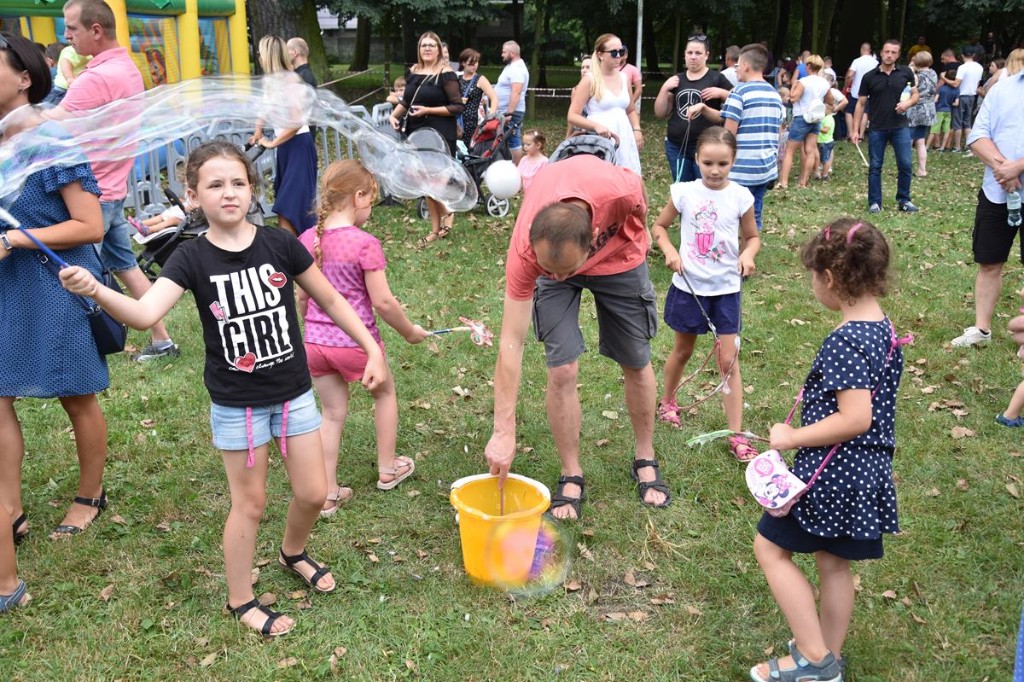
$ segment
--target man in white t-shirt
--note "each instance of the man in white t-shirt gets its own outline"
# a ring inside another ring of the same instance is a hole
[[[725,68],[721,72],[730,82],[735,89],[739,82],[737,74],[737,65],[740,53],[740,46],[732,45],[726,48],[724,58]]]
[[[501,54],[502,60],[506,64],[494,86],[498,101],[498,111],[512,114],[510,123],[511,127],[508,137],[508,142],[513,161],[517,166],[523,155],[522,149],[521,130],[526,108],[525,97],[529,82],[529,72],[520,54],[520,46],[514,41],[504,42]]]
[[[860,130],[864,128],[864,121],[858,121],[855,128],[854,123],[854,115],[861,83],[864,74],[877,67],[879,62],[872,54],[872,45],[866,42],[860,46],[860,56],[852,62],[846,74],[844,94],[848,94],[848,102],[845,113],[847,131]],[[867,119],[866,108],[862,118]]]
[[[977,91],[984,73],[984,69],[981,64],[975,61],[975,49],[970,45],[962,50],[963,62],[957,69],[956,78],[951,80],[942,74],[940,79],[947,84],[959,89],[958,103],[952,107],[952,120],[953,146],[951,151],[960,152],[962,137],[966,149],[966,141],[969,136],[974,116],[977,110],[978,100]],[[972,155],[968,149],[965,154]]]

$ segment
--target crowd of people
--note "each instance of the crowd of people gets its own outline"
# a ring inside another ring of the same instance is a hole
[[[493,429],[484,452],[491,472],[503,482],[515,460],[517,405],[528,329],[545,346],[548,420],[561,465],[550,514],[565,521],[581,519],[587,484],[582,463],[579,359],[586,350],[579,316],[583,290],[596,300],[600,353],[620,366],[635,446],[629,467],[642,506],[670,506],[673,490],[660,473],[653,437],[659,421],[679,428],[687,408],[675,399],[699,335],[712,335],[731,457],[746,464],[760,455],[744,430],[740,350],[743,281],[756,272],[765,192],[786,186],[799,153],[798,188],[828,177],[840,111],[852,145],[868,140],[868,214],[881,212],[884,149],[893,146],[898,170],[896,208],[911,214],[912,150],[917,148],[917,177],[926,177],[929,148],[969,149],[987,166],[975,216],[976,320],[952,346],[989,341],[1002,270],[1016,237],[1024,162],[1024,50],[1014,50],[983,84],[984,67],[973,45],[956,65],[945,56],[937,74],[923,36],[909,52],[910,66],[900,65],[901,43],[888,39],[876,59],[866,43],[838,89],[831,61],[809,52],[774,75],[765,45],[730,46],[722,72],[709,67],[710,41],[701,33],[686,38],[684,70],[665,81],[653,101],[654,116],[666,120],[665,155],[673,179],[667,203],[648,226],[648,198],[641,170],[640,73],[627,65],[628,50],[613,33],[597,37],[568,105],[567,129],[601,141],[549,160],[543,131],[523,126],[529,73],[514,41],[502,45],[503,71],[493,85],[479,73],[480,52],[464,49],[453,64],[439,35],[426,31],[417,41],[417,61],[395,86],[390,125],[404,137],[429,128],[454,156],[459,142],[493,112],[508,118],[508,147],[523,177],[524,196],[509,242],[494,389]],[[354,381],[373,394],[377,441],[377,489],[393,490],[415,472],[415,461],[397,454],[398,404],[377,317],[414,345],[427,337],[390,291],[381,241],[363,229],[378,198],[378,182],[357,159],[332,162],[318,178],[316,145],[308,126],[270,131],[261,112],[249,143],[276,149],[275,229],[260,229],[247,220],[257,176],[251,161],[238,147],[219,140],[190,151],[185,172],[188,202],[203,213],[210,230],[176,249],[151,286],[135,265],[123,203],[130,163],[83,158],[35,172],[7,210],[69,264],[58,273],[45,267],[27,233],[5,226],[0,235],[0,279],[33,286],[0,287],[0,343],[9,358],[0,372],[0,613],[30,600],[16,569],[14,546],[31,532],[20,494],[24,441],[13,403],[17,397],[57,397],[71,420],[80,467],[77,494],[53,539],[83,533],[109,505],[103,485],[107,427],[96,394],[110,386],[106,360],[94,345],[86,313],[70,293],[93,300],[120,321],[153,334],[144,359],[178,354],[160,320],[189,290],[202,326],[213,445],[220,451],[231,495],[223,542],[228,612],[268,638],[287,634],[296,621],[255,599],[251,577],[258,527],[264,511],[271,440],[280,451],[292,490],[278,562],[316,592],[334,592],[335,577],[306,550],[316,518],[334,515],[355,493],[338,482],[338,452]],[[816,483],[785,515],[763,514],[753,550],[793,634],[788,654],[751,668],[752,680],[841,680],[845,667],[842,651],[854,607],[853,561],[881,558],[884,535],[899,531],[893,472],[896,400],[903,364],[901,343],[879,300],[886,293],[891,250],[883,233],[865,219],[841,218],[819,230],[800,251],[815,297],[839,322],[822,344],[800,393],[802,425],[774,424],[768,438],[771,449],[796,450],[793,473]],[[30,128],[61,144],[61,119],[142,92],[141,76],[116,37],[113,15],[103,0],[69,0],[64,7],[66,34],[76,56],[57,53],[58,84],[38,47],[9,33],[0,40],[0,109],[7,139]],[[316,86],[304,40],[264,36],[257,57],[267,78]],[[655,244],[673,278],[661,315],[675,335],[659,391],[650,345],[658,330],[658,300],[647,265]],[[431,227],[420,246],[448,236],[454,216],[442,202],[427,198]],[[1024,383],[997,421],[1008,427],[1024,427]],[[792,557],[814,553],[820,580],[820,614],[813,589]],[[117,274],[130,296],[101,284],[103,271]]]

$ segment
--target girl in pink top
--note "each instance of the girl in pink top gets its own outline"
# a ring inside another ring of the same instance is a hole
[[[548,157],[543,154],[546,138],[539,129],[531,129],[523,133],[523,148],[524,156],[520,161],[517,167],[522,180],[522,188],[524,196],[529,187],[534,175],[548,162]]]
[[[378,193],[376,179],[357,160],[348,159],[332,163],[322,175],[317,226],[300,235],[300,241],[310,252],[330,282],[354,309],[383,350],[383,345],[376,324],[375,311],[411,344],[419,343],[427,337],[426,331],[409,320],[389,288],[384,271],[386,263],[379,240],[360,228],[369,218]],[[329,492],[320,516],[329,517],[354,496],[352,489],[337,484],[338,451],[348,409],[349,383],[360,379],[367,357],[361,348],[321,310],[316,303],[300,293],[299,304],[305,320],[305,346],[310,373],[321,402],[323,417],[321,433]],[[410,457],[395,457],[397,436],[398,408],[394,381],[390,372],[386,380],[373,391],[378,457],[378,490],[391,490],[411,475],[416,467]]]

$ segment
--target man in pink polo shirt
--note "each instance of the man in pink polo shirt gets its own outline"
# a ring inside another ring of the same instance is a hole
[[[52,118],[62,119],[80,112],[87,112],[115,101],[131,97],[144,91],[143,80],[128,51],[117,43],[115,17],[110,7],[102,0],[69,0],[63,7],[66,28],[65,37],[80,55],[93,57],[88,66],[71,85],[60,105],[45,114]],[[138,266],[131,246],[130,227],[124,216],[124,201],[127,195],[127,180],[134,164],[131,158],[120,161],[102,161],[91,158],[91,165],[100,187],[105,230],[100,252],[103,264],[121,280],[135,298],[140,298],[152,285]],[[162,321],[151,328],[151,343],[132,358],[141,361],[162,357],[174,357],[180,354],[178,346],[173,343]]]
[[[561,476],[550,507],[554,517],[566,519],[579,519],[585,484],[580,463],[581,408],[577,389],[578,361],[585,349],[579,322],[581,292],[587,288],[594,296],[600,333],[599,352],[619,364],[625,379],[625,400],[636,442],[632,471],[643,504],[662,508],[670,502],[669,489],[659,477],[653,444],[656,385],[652,367],[650,341],[657,329],[656,298],[645,261],[650,241],[645,225],[647,202],[642,180],[635,173],[588,154],[579,154],[540,169],[518,214],[506,260],[506,289],[494,386],[495,396],[493,432],[485,452],[492,473],[504,478],[516,454],[515,416],[526,334],[532,318],[537,338],[544,342],[548,369],[547,406],[549,425],[561,459]]]

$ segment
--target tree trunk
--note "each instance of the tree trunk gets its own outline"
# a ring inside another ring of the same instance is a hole
[[[512,0],[511,7],[513,40],[522,47],[522,26],[523,0]]]
[[[680,48],[682,37],[682,13],[677,10],[675,20],[674,40],[672,58],[672,66],[673,74],[679,73],[680,69],[679,54],[680,56]]]
[[[247,19],[253,39],[253,50],[264,35],[277,35],[286,40],[292,37],[304,37],[310,49],[309,64],[320,82],[326,81],[329,75],[326,55],[316,14],[316,6],[313,0],[280,0],[276,2],[246,2]],[[258,61],[253,53],[257,73],[261,72]]]
[[[897,22],[898,32],[895,36],[903,41],[906,41],[905,31],[908,7],[908,4],[906,0],[899,0],[899,5],[898,24]]]
[[[643,58],[646,62],[648,77],[661,77],[656,40],[656,32],[654,28],[652,13],[648,6],[645,10],[643,18],[643,32],[644,36],[643,47]]]
[[[371,38],[372,22],[369,18],[359,17],[357,21],[357,26],[356,37],[352,62],[349,67],[349,72],[358,72],[368,69],[369,63],[370,44]]]
[[[830,48],[833,21],[836,13],[837,0],[820,0],[822,4],[819,39],[816,43],[817,54],[824,56],[832,52]]]
[[[806,49],[811,49],[814,31],[815,11],[815,7],[817,0],[802,0],[801,7],[802,23],[800,41],[796,52],[800,52]]]
[[[547,76],[547,52],[542,50],[540,61],[541,64],[539,84],[543,87],[548,87]],[[545,3],[544,13],[543,32],[541,37],[551,35],[550,25],[552,12],[550,7]],[[540,39],[535,37],[535,40]]]
[[[540,70],[540,55],[543,44],[543,35],[544,21],[547,10],[547,2],[544,0],[535,0],[534,10],[535,12],[534,20],[533,47],[531,52],[530,69],[530,73],[537,74]],[[536,89],[532,88],[527,91],[527,112],[528,116],[533,117],[535,111],[536,97]]]
[[[879,42],[886,40],[889,36],[889,21],[888,0],[879,0],[879,8],[878,12],[879,20]]]
[[[777,60],[782,58],[785,50],[788,37],[790,6],[790,0],[777,0],[777,6],[776,23],[772,48],[773,57]],[[769,67],[774,68],[775,64],[770,64]]]

